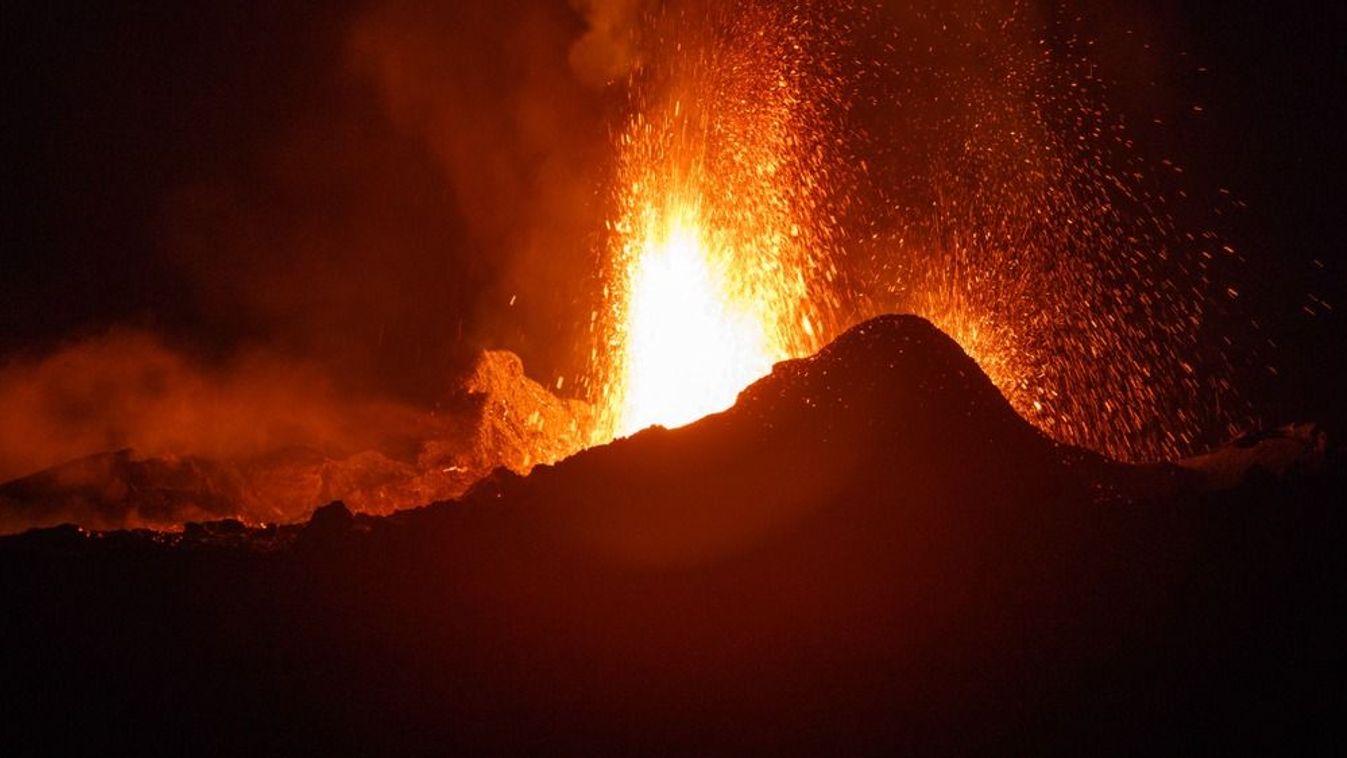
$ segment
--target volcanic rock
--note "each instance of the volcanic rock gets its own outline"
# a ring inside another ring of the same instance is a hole
[[[351,529],[353,522],[352,513],[342,501],[335,501],[317,509],[304,529],[304,533],[317,535],[330,534],[344,534]]]
[[[919,318],[885,317],[851,329],[814,357],[785,363],[743,392],[734,408],[677,430],[653,428],[521,475],[492,475],[460,499],[369,521],[331,545],[265,547],[196,551],[148,532],[118,542],[83,532],[0,538],[5,683],[19,751],[177,751],[205,743],[223,752],[681,752],[1014,753],[1291,751],[1342,738],[1340,663],[1347,605],[1341,458],[1330,450],[1319,469],[1292,467],[1268,480],[1216,492],[1188,467],[1130,467],[1049,440],[1018,417],[959,346]],[[79,728],[54,735],[28,727],[46,713],[76,714]],[[307,530],[344,518],[318,511]]]
[[[244,534],[248,531],[246,525],[236,519],[224,519],[219,521],[203,522],[188,522],[183,529],[183,538],[202,540],[213,538],[235,536]]]
[[[315,510],[309,521],[297,535],[297,548],[313,550],[322,549],[336,549],[345,538],[349,536],[354,524],[354,518],[344,502],[334,501]]]
[[[1212,489],[1230,490],[1244,484],[1252,475],[1280,479],[1300,473],[1311,474],[1323,470],[1330,451],[1328,433],[1315,423],[1301,423],[1242,435],[1216,450],[1179,461],[1180,465],[1199,474],[1205,486]]]

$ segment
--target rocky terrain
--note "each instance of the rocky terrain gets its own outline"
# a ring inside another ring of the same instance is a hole
[[[888,316],[856,326],[812,358],[784,363],[743,392],[734,408],[675,431],[656,428],[518,475],[502,468],[456,499],[375,518],[332,503],[303,525],[254,528],[236,520],[193,524],[181,533],[51,528],[0,539],[0,585],[9,753],[110,752],[523,752],[528,751],[1050,753],[1329,752],[1344,745],[1347,570],[1343,508],[1347,487],[1341,450],[1311,425],[1245,438],[1207,456],[1175,464],[1128,466],[1052,442],[1019,417],[957,344],[920,318]]]

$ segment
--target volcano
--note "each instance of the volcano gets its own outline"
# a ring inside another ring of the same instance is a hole
[[[6,712],[17,754],[62,747],[103,752],[474,752],[603,749],[650,752],[918,750],[924,752],[1272,751],[1343,738],[1341,667],[1347,605],[1342,455],[1315,429],[1250,437],[1195,461],[1136,466],[1053,441],[1020,417],[957,343],[916,316],[884,316],[853,327],[812,357],[784,362],[742,392],[732,408],[678,429],[651,428],[520,475],[500,468],[458,498],[384,516],[353,515],[341,502],[319,509],[307,524],[255,529],[236,522],[204,523],[179,534],[50,528],[0,539]],[[79,728],[49,729],[50,714],[66,714]]]

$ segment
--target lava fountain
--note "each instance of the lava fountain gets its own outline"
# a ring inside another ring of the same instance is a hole
[[[675,427],[732,404],[737,389],[765,373],[773,361],[784,353],[781,345],[769,343],[766,315],[735,291],[732,272],[718,262],[732,259],[733,251],[714,253],[694,202],[653,214],[641,236],[640,249],[632,261],[627,281],[626,347],[620,429],[627,433],[657,423]]]
[[[626,435],[653,424],[676,427],[731,405],[741,388],[768,372],[774,362],[814,352],[824,343],[832,318],[830,224],[819,212],[827,186],[827,151],[820,122],[830,84],[804,56],[797,41],[809,35],[808,23],[770,9],[737,7],[729,11],[711,9],[655,19],[662,67],[639,69],[632,82],[633,113],[620,137],[615,221],[611,222],[607,303],[597,320],[606,362],[601,368],[600,436]]]
[[[1043,19],[1019,5],[917,5],[900,11],[850,3],[687,2],[663,4],[641,22],[643,58],[627,83],[631,116],[616,130],[617,163],[604,264],[604,306],[596,311],[587,398],[596,400],[596,443],[655,424],[674,427],[730,406],[740,390],[781,360],[811,354],[844,327],[883,311],[916,312],[949,333],[974,357],[1017,411],[1055,439],[1135,462],[1185,455],[1236,431],[1245,414],[1231,382],[1220,315],[1233,251],[1213,229],[1182,228],[1171,213],[1187,197],[1168,158],[1158,168],[1137,152],[1124,118],[1107,107],[1107,83],[1068,23]]]

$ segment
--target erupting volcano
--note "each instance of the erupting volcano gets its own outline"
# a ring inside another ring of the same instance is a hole
[[[781,360],[810,354],[844,327],[883,311],[910,311],[925,316],[958,338],[1024,416],[1058,439],[1136,462],[1189,454],[1251,423],[1246,404],[1232,381],[1228,331],[1240,328],[1229,266],[1238,254],[1216,231],[1180,228],[1170,210],[1186,192],[1164,181],[1170,167],[1150,164],[1136,153],[1134,137],[1106,103],[1109,85],[1074,36],[1053,44],[1043,38],[1042,20],[1027,7],[912,7],[890,28],[885,11],[849,4],[692,3],[661,6],[640,16],[642,55],[627,78],[626,121],[618,133],[607,246],[601,256],[603,303],[592,315],[591,368],[583,383],[597,409],[594,439],[602,441],[657,423],[673,427],[728,406],[740,389]],[[938,30],[944,46],[922,46]]]
[[[1019,0],[526,0],[508,5],[360,0],[320,11],[281,2],[185,12],[175,3],[70,15],[59,3],[14,21],[29,115],[18,122],[17,272],[0,278],[15,337],[0,341],[0,687],[8,754],[1014,753],[1283,752],[1345,742],[1341,669],[1347,632],[1347,459],[1344,455],[1340,316],[1343,213],[1315,158],[1341,134],[1293,91],[1322,68],[1296,44],[1257,46],[1282,19],[1198,11]],[[1238,73],[1213,81],[1191,43]],[[1257,49],[1288,56],[1282,67],[1250,69]],[[1219,56],[1221,33],[1242,23],[1250,33]]]

